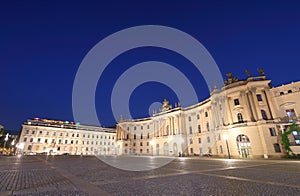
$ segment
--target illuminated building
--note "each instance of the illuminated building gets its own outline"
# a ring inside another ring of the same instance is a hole
[[[24,122],[22,126],[22,129],[19,141],[19,144],[22,144],[22,150],[24,154],[52,154],[59,155],[63,154],[78,155],[111,155],[115,154],[115,129],[75,124],[72,122],[55,120],[41,119],[35,118],[35,119]]]
[[[259,69],[259,76],[250,76],[249,71],[246,71],[248,77],[244,80],[239,80],[228,73],[223,87],[218,90],[216,86],[211,90],[209,98],[197,104],[184,108],[177,103],[173,109],[165,98],[163,105],[160,111],[147,118],[130,120],[121,119],[117,124],[116,137],[117,142],[116,152],[120,155],[130,155],[134,154],[143,155],[168,156],[191,155],[211,155],[221,157],[245,158],[278,157],[284,156],[284,150],[282,147],[281,136],[282,132],[286,131],[292,122],[299,124],[300,104],[300,82],[293,83],[273,88],[270,84],[271,80],[266,79],[263,69]],[[295,153],[300,154],[300,133],[294,131],[290,138],[291,147]]]

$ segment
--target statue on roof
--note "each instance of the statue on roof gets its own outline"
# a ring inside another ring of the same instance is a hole
[[[259,68],[258,71],[259,72],[261,76],[265,76],[265,73],[263,69],[261,68]]]
[[[250,78],[251,77],[250,72],[247,68],[246,71],[246,73],[248,78]]]
[[[163,102],[162,109],[162,111],[166,111],[172,109],[172,107],[169,103],[169,101],[165,98]]]

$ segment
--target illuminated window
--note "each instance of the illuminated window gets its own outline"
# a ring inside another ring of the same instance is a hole
[[[238,122],[241,123],[243,122],[243,117],[241,113],[239,113],[237,114]]]

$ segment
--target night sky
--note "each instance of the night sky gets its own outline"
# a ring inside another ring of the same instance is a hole
[[[216,1],[212,3],[208,1],[182,1],[178,4],[174,1],[109,1],[105,2],[85,1],[80,2],[66,1],[21,1],[1,0],[0,5],[0,64],[1,68],[0,83],[0,122],[6,129],[19,131],[23,122],[35,117],[73,121],[72,104],[72,91],[74,79],[78,69],[85,55],[100,41],[111,34],[126,28],[141,25],[160,25],[172,27],[188,33],[204,45],[216,62],[224,78],[227,72],[233,71],[233,75],[241,79],[246,79],[245,69],[249,69],[252,75],[258,75],[257,68],[262,67],[274,86],[300,80],[300,3],[296,1],[228,1]],[[153,47],[144,47],[127,51],[114,59],[103,73],[100,79],[104,85],[98,85],[95,98],[95,103],[99,120],[103,126],[111,126],[115,125],[110,104],[110,99],[113,86],[115,82],[122,73],[135,64],[152,60],[166,62],[179,69],[191,82],[197,93],[200,102],[209,96],[209,90],[201,75],[188,60],[172,51]],[[172,104],[179,100],[171,88],[156,82],[150,82],[141,85],[133,92],[130,98],[130,109],[132,117],[137,118],[148,116],[148,108],[154,102],[161,102],[164,98],[168,98]]]

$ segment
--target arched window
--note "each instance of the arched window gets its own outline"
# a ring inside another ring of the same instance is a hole
[[[239,113],[237,114],[238,122],[241,123],[243,122],[243,117],[241,113]]]
[[[189,130],[190,134],[193,134],[192,127],[190,125]]]
[[[292,93],[292,90],[288,90],[288,93]]]
[[[167,125],[166,128],[166,135],[169,135],[169,125]]]
[[[207,132],[211,131],[210,130],[209,124],[208,121],[206,125],[207,129]]]
[[[127,134],[126,137],[127,141],[129,138],[129,134]]]
[[[261,114],[263,119],[266,120],[268,120],[267,115],[265,111],[266,110],[261,110]]]
[[[134,139],[136,139],[136,134],[134,134]]]
[[[142,133],[140,138],[143,139],[143,135]]]
[[[243,157],[245,158],[250,157],[248,156],[252,154],[252,153],[250,141],[249,137],[243,134],[239,135],[238,135],[236,139],[238,150],[239,154]]]

